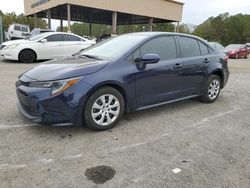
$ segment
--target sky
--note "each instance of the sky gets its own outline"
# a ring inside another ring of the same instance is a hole
[[[231,0],[178,0],[185,3],[183,13],[183,18],[182,22],[197,25],[201,24],[203,22],[212,16],[217,16],[222,13],[228,12],[232,15],[240,13],[245,14],[250,14],[250,0],[237,0],[239,1]],[[7,12],[13,12],[13,11],[19,14],[24,12],[24,9],[23,0],[0,0],[0,10],[1,10],[6,13]],[[53,21],[52,24],[53,29],[55,29],[58,25],[59,27],[59,21]]]

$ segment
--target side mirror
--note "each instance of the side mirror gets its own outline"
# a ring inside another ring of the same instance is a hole
[[[157,54],[146,54],[142,57],[141,62],[144,64],[151,64],[158,63],[160,60],[160,56]]]
[[[47,39],[41,39],[40,42],[43,43],[47,42]]]

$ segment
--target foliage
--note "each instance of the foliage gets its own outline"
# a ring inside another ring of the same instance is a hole
[[[236,14],[238,15],[230,16],[227,12],[216,17],[211,17],[203,23],[197,27],[193,34],[194,34],[203,38],[209,41],[216,41],[221,43],[224,45],[226,45],[234,43],[238,43],[243,44],[249,42],[250,42],[250,15]]]
[[[34,26],[35,22],[33,17],[27,17],[23,14],[16,15],[16,13],[12,12],[13,13],[8,13],[4,14],[0,9],[0,15],[1,15],[3,20],[3,24],[4,30],[8,30],[9,25],[11,25],[13,23],[17,23],[27,25],[29,26],[31,30],[35,27]],[[40,18],[38,18],[37,21],[37,26],[40,28],[46,28],[47,26],[47,21]]]

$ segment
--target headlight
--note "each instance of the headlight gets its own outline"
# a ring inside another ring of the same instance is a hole
[[[14,45],[10,45],[6,46],[3,48],[4,50],[16,48],[19,44],[12,44]]]
[[[60,93],[61,93],[69,88],[78,82],[81,78],[82,77],[76,77],[78,78],[74,78],[68,79],[55,81],[45,82],[32,82],[28,85],[31,87],[44,88],[50,88],[52,89],[51,94],[52,95],[56,95]]]

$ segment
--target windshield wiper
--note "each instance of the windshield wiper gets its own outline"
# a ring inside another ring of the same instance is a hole
[[[102,58],[100,58],[100,57],[87,54],[81,54],[80,57],[85,57],[98,60],[102,60]]]

